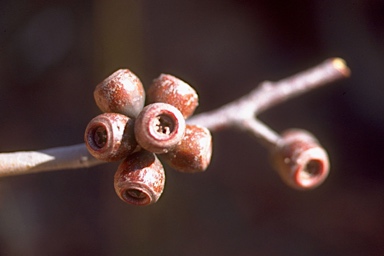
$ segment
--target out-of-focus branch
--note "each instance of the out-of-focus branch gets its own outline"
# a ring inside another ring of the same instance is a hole
[[[349,69],[341,58],[334,58],[328,60],[313,68],[277,82],[264,82],[248,94],[218,109],[205,113],[198,114],[188,119],[188,123],[193,124],[198,124],[207,128],[212,131],[216,131],[223,128],[232,127],[250,132],[265,145],[270,146],[274,146],[280,138],[278,134],[262,123],[256,117],[258,114],[274,106],[294,97],[321,86],[342,78],[348,77],[350,73]],[[104,163],[103,161],[97,160],[90,155],[84,144],[79,144],[71,146],[54,148],[38,151],[17,152],[9,153],[0,153],[0,177],[64,169],[72,169],[89,167]]]

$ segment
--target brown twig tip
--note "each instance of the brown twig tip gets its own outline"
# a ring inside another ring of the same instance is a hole
[[[344,77],[349,77],[351,75],[351,71],[350,70],[346,64],[345,60],[341,58],[335,58],[331,59],[331,61],[332,64],[334,69],[338,70]]]
[[[299,189],[312,189],[322,184],[328,175],[330,166],[328,156],[326,152],[318,143],[315,137],[306,131],[297,129],[292,129],[283,133],[283,134],[273,154],[273,160],[276,168],[283,181],[294,188]]]

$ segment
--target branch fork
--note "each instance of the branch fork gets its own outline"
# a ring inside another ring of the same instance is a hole
[[[257,115],[270,108],[287,100],[319,87],[349,76],[350,72],[343,59],[338,58],[331,58],[312,68],[277,82],[266,81],[262,83],[248,94],[215,110],[190,117],[186,121],[187,125],[196,125],[203,126],[213,132],[226,128],[233,128],[245,131],[254,136],[258,141],[269,149],[277,158],[277,168],[280,175],[288,184],[296,188],[305,189],[318,186],[328,174],[329,166],[328,158],[325,151],[320,145],[314,136],[305,131],[297,130],[294,137],[289,131],[290,136],[278,134],[258,119]],[[90,167],[104,163],[103,161],[95,159],[88,151],[83,143],[77,145],[54,148],[38,151],[15,152],[9,153],[0,153],[0,177],[64,169],[72,169]]]

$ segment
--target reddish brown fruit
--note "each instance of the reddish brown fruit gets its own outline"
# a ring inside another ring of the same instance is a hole
[[[317,187],[325,180],[329,173],[329,160],[326,152],[318,143],[315,137],[307,131],[295,129],[286,131],[282,135],[282,137],[273,155],[273,160],[277,170],[283,180],[289,185],[298,189],[309,189]]]
[[[116,161],[121,159],[132,153],[136,148],[138,146],[134,134],[134,124],[133,120],[124,115],[115,113],[104,113],[92,119],[86,127],[84,138],[88,151],[96,158],[105,161]]]
[[[186,128],[185,134],[181,142],[171,151],[166,154],[160,155],[160,156],[168,165],[176,170],[181,172],[192,173],[201,172],[205,170],[208,166],[210,162],[212,153],[212,138],[210,133],[208,129],[195,125],[187,125]]]
[[[106,112],[114,112],[123,114],[128,116],[132,118],[136,117],[144,106],[145,97],[145,93],[141,82],[137,76],[127,69],[120,69],[111,75],[95,87],[94,96],[97,105],[101,111]]]
[[[183,115],[185,119],[192,115],[198,105],[198,96],[196,92],[190,85],[179,79],[171,75],[161,74],[159,78],[155,79],[149,88],[147,92],[147,102],[149,103],[162,102],[167,103],[176,107]]]
[[[154,103],[145,107],[140,113],[135,122],[135,134],[137,142],[139,143],[141,147],[151,152],[161,154],[166,153],[173,148],[180,142],[184,135],[185,129],[185,120],[179,110],[171,105],[164,103]]]
[[[154,154],[144,150],[134,153],[123,160],[114,176],[114,185],[117,195],[124,201],[130,204],[137,205],[148,205],[156,202],[160,197],[163,191],[165,183],[165,173],[161,163]]]

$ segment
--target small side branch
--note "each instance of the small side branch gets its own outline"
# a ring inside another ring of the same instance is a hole
[[[256,118],[248,118],[250,119],[246,119],[239,125],[239,129],[242,129],[246,131],[255,137],[262,144],[266,147],[269,148],[273,148],[278,142],[280,138],[280,135],[278,134],[262,122]]]
[[[257,115],[271,107],[316,88],[329,83],[349,76],[350,71],[343,60],[339,58],[334,58],[328,60],[313,68],[277,82],[264,82],[248,94],[235,101],[228,104],[218,109],[191,117],[187,122],[191,124],[197,124],[206,127],[213,132],[223,128],[233,127],[250,133],[266,146],[270,147],[276,144],[280,137],[279,135],[257,119]],[[65,169],[72,169],[89,167],[105,163],[92,157],[89,153],[84,144],[79,144],[71,146],[54,148],[38,151],[17,152],[9,153],[0,153],[0,177],[32,173]]]
[[[333,58],[327,60],[315,67],[282,80],[275,82],[265,81],[248,94],[233,102],[227,104],[218,109],[209,112],[196,115],[187,120],[189,124],[199,124],[203,125],[212,131],[218,130],[224,127],[236,125],[241,123],[245,120],[255,118],[256,115],[276,105],[314,89],[346,77],[350,76],[350,71],[343,60],[339,58]]]

